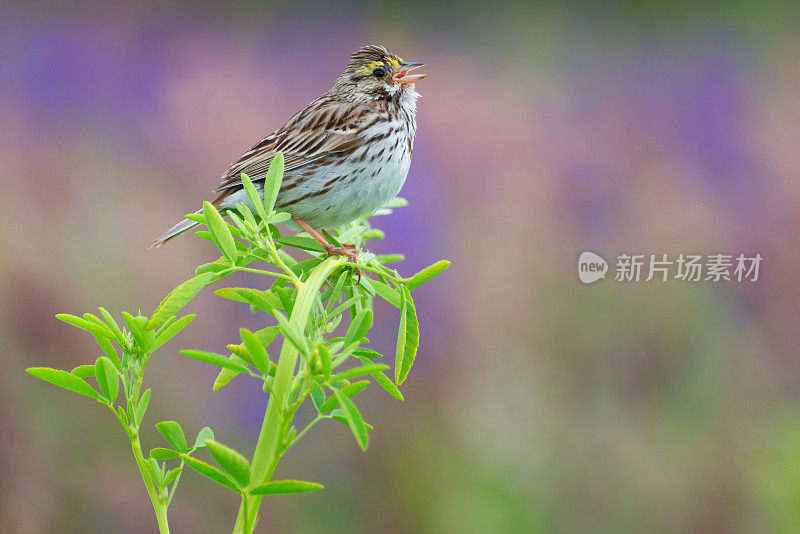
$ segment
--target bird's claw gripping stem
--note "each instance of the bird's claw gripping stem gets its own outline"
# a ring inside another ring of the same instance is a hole
[[[354,245],[345,244],[341,247],[339,247],[328,244],[324,248],[329,257],[335,255],[347,257],[350,262],[357,263],[358,256],[358,252]],[[354,270],[357,277],[357,285],[361,280],[361,268],[355,265]]]
[[[347,257],[351,263],[357,263],[358,251],[354,245],[350,244],[345,244],[340,247],[331,245],[323,235],[312,227],[301,218],[292,219],[299,225],[320,244],[329,256],[337,255]],[[357,285],[361,280],[361,268],[355,265],[354,271],[357,276]]]

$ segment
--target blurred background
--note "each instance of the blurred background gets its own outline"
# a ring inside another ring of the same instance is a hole
[[[690,12],[670,3],[641,2],[506,5],[411,1],[355,3],[121,3],[3,2],[0,9],[0,347],[0,531],[15,533],[95,532],[154,533],[154,517],[120,428],[97,404],[39,382],[22,372],[33,364],[70,369],[99,356],[91,337],[55,320],[53,315],[107,309],[150,312],[167,292],[216,255],[209,243],[188,235],[156,251],[147,244],[209,196],[223,170],[240,154],[329,87],[357,47],[380,42],[408,60],[427,62],[413,163],[403,194],[411,205],[374,222],[388,234],[372,251],[406,253],[398,269],[407,274],[444,257],[454,262],[446,273],[415,292],[423,342],[401,404],[376,387],[361,394],[359,405],[374,429],[368,453],[361,453],[345,426],[321,425],[283,459],[278,476],[323,482],[326,492],[266,499],[259,531],[277,533],[800,532],[800,231],[800,38],[797,8],[778,1],[699,2]],[[143,441],[147,448],[162,444],[152,425],[162,419],[177,419],[192,434],[209,424],[221,439],[251,454],[266,402],[256,383],[241,379],[212,395],[213,368],[178,356],[183,347],[222,351],[242,326],[259,327],[259,317],[206,291],[188,306],[199,318],[152,359],[148,379],[154,391]],[[576,258],[589,248],[612,260],[621,252],[762,254],[764,260],[756,282],[601,282],[586,287],[576,277]],[[237,499],[188,472],[169,511],[174,533],[229,532]],[[398,317],[395,309],[378,307],[375,349],[392,352]]]

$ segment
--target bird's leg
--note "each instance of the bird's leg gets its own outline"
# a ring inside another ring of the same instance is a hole
[[[323,234],[315,230],[301,218],[292,218],[298,224],[322,246],[329,256],[336,255],[347,257],[352,263],[357,263],[358,252],[353,244],[346,244],[341,247],[334,246],[329,243]],[[361,271],[359,267],[354,268],[359,283],[361,278]]]

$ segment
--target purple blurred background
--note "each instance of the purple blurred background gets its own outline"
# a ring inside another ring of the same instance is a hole
[[[410,3],[179,4],[5,3],[0,7],[0,343],[5,366],[0,385],[0,532],[153,532],[156,524],[121,430],[97,405],[33,380],[22,371],[31,364],[70,368],[98,357],[92,339],[52,318],[59,311],[80,314],[98,307],[149,313],[167,292],[215,254],[209,243],[187,236],[157,250],[145,250],[151,240],[206,199],[231,160],[329,87],[359,45],[380,42],[408,60],[427,61],[430,76],[419,84],[419,132],[404,195],[411,205],[375,222],[388,234],[372,251],[405,253],[404,274],[445,257],[454,263],[444,275],[415,292],[423,332],[420,352],[401,404],[375,388],[360,396],[365,419],[376,426],[368,453],[359,452],[345,426],[321,425],[282,461],[278,476],[322,481],[325,493],[265,500],[260,531],[280,533],[733,532],[800,532],[800,281],[800,38],[797,9],[777,2],[700,3],[692,12],[647,1],[567,6]],[[242,379],[212,395],[213,368],[180,358],[179,348],[225,349],[241,326],[258,327],[260,318],[206,291],[189,306],[199,319],[152,359],[148,378],[154,390],[143,443],[161,445],[152,424],[163,419],[178,419],[191,434],[210,424],[221,439],[251,454],[266,400],[256,384]],[[611,278],[586,287],[576,277],[576,257],[592,249],[611,259],[621,252],[761,254],[764,258],[758,283],[615,283]],[[174,532],[215,533],[229,531],[238,502],[194,473],[187,473],[170,510]],[[391,307],[378,307],[375,347],[391,353],[397,317]]]

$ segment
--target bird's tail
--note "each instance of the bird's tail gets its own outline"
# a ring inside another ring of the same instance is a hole
[[[169,240],[183,233],[199,224],[199,223],[186,219],[176,224],[165,233],[153,241],[148,248],[155,248],[161,246]],[[201,210],[195,213],[199,213],[203,210]]]

